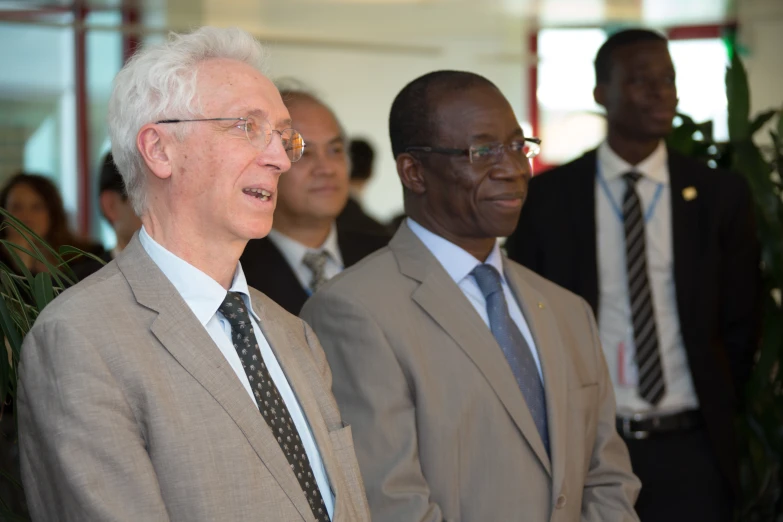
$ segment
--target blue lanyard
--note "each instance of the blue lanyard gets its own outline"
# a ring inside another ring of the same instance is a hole
[[[623,215],[621,208],[612,196],[606,181],[602,175],[599,167],[596,174],[599,182],[616,215],[621,223],[625,221]],[[658,183],[656,191],[644,217],[645,223],[648,223],[660,198],[663,187],[663,183]]]

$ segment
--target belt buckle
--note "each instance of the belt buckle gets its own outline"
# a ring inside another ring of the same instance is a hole
[[[622,417],[622,431],[624,437],[636,440],[643,440],[648,438],[650,434],[650,431],[639,430],[637,431],[631,430],[631,425],[629,424],[633,421],[637,421],[642,420],[642,416],[638,414],[634,414],[633,416],[629,417]]]

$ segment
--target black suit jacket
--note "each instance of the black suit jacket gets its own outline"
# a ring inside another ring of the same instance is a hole
[[[261,291],[289,312],[298,316],[302,307],[309,296],[307,290],[302,287],[294,272],[279,249],[267,238],[249,240],[240,260],[249,286]],[[345,230],[338,226],[337,236],[338,246],[346,268],[356,263],[373,252],[387,245],[390,239],[387,235],[370,234],[351,230]]]
[[[361,205],[353,197],[349,197],[345,207],[335,220],[340,230],[349,230],[367,234],[385,236],[391,236],[393,231],[388,227],[382,224],[366,214]]]
[[[749,189],[745,179],[735,173],[712,169],[697,161],[669,151],[674,273],[677,306],[683,339],[699,403],[721,468],[738,493],[739,487],[733,420],[746,383],[750,375],[757,346],[760,322],[760,289],[759,250]],[[594,150],[574,161],[533,178],[517,229],[506,242],[509,257],[585,298],[597,314],[599,291],[596,243],[595,186],[597,154]],[[696,198],[687,201],[682,192],[689,187],[695,189]]]

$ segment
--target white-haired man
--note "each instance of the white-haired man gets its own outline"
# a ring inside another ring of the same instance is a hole
[[[345,521],[369,520],[366,501],[348,427],[344,427],[330,389],[331,375],[319,343],[308,326],[247,286],[239,259],[248,239],[266,236],[271,227],[278,179],[301,155],[304,146],[275,87],[262,72],[262,47],[243,31],[204,28],[136,54],[117,76],[109,107],[109,125],[114,157],[144,227],[114,262],[58,298],[42,313],[25,342],[20,369],[19,410],[21,462],[28,501],[34,520]]]

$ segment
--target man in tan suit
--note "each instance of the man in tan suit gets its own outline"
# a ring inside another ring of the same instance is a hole
[[[266,235],[270,230],[279,176],[301,157],[304,146],[274,85],[262,73],[262,48],[250,35],[241,31],[205,28],[138,53],[118,74],[110,102],[109,118],[114,157],[143,227],[115,261],[59,297],[42,313],[25,342],[20,369],[19,414],[21,460],[26,495],[34,520],[221,521],[366,521],[370,518],[349,428],[344,426],[330,390],[331,375],[320,345],[309,327],[248,286],[238,260],[248,240]]]
[[[490,81],[468,72],[441,71],[422,76],[405,87],[393,102],[390,117],[391,142],[403,188],[407,218],[389,245],[326,284],[306,304],[301,315],[320,336],[334,375],[333,390],[346,420],[353,425],[358,456],[374,521],[574,521],[613,522],[638,520],[632,508],[641,485],[632,473],[626,448],[615,430],[614,397],[590,307],[581,299],[503,257],[496,239],[514,230],[531,174],[529,160],[537,151],[539,140],[524,136],[507,100]]]

